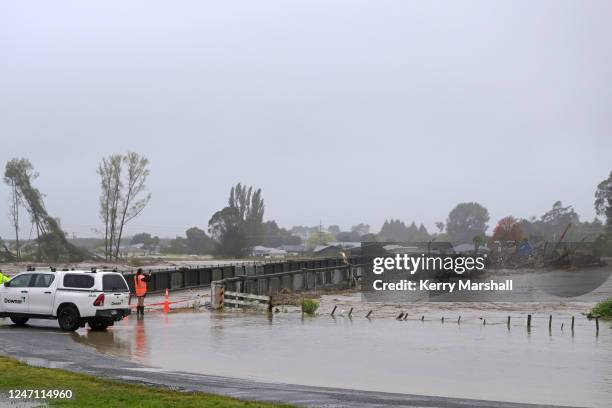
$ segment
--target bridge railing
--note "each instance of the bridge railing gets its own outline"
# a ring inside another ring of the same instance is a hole
[[[207,266],[189,266],[151,270],[152,279],[148,283],[148,293],[163,293],[166,289],[170,291],[184,289],[206,287],[210,286],[212,282],[232,278],[244,276],[260,276],[299,271],[303,269],[321,269],[337,267],[345,264],[341,258],[323,258],[319,259],[302,259],[241,263]],[[134,292],[134,279],[135,271],[124,271],[123,274],[127,281],[131,291]],[[350,258],[349,263],[359,263],[359,258]],[[142,267],[145,272],[149,272],[146,267]]]

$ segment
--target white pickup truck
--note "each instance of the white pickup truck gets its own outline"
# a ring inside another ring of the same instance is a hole
[[[19,273],[10,280],[0,285],[0,317],[9,317],[15,325],[23,325],[30,319],[57,319],[60,327],[65,330],[73,331],[87,324],[94,330],[103,330],[130,314],[130,291],[124,278],[120,273],[105,271],[55,271],[50,269],[44,271],[38,270]]]

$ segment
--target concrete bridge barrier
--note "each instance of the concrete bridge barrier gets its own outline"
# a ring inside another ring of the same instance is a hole
[[[324,268],[310,269],[305,268],[298,270],[272,273],[260,275],[246,275],[228,278],[212,282],[211,290],[212,296],[217,296],[219,286],[223,287],[225,291],[229,291],[237,293],[272,296],[284,289],[295,291],[315,290],[325,288],[335,287],[339,288],[352,286],[355,282],[354,275],[355,267],[350,265],[339,265]],[[219,303],[213,302],[213,308]]]
[[[265,294],[271,289],[278,290],[285,288],[292,290],[317,290],[323,286],[352,284],[350,276],[340,275],[333,270],[338,269],[342,271],[347,267],[344,260],[340,258],[319,258],[313,259],[270,260],[254,262],[242,262],[234,264],[197,266],[185,266],[159,269],[145,270],[152,273],[152,278],[148,283],[148,293],[163,293],[167,289],[171,291],[192,288],[210,287],[212,282],[236,278],[250,277],[245,283],[238,285],[241,292]],[[360,274],[362,257],[351,257],[348,261],[351,266],[352,275]],[[122,272],[132,292],[134,292],[133,281],[135,270]],[[289,274],[277,283],[270,284],[268,277],[280,274]],[[252,278],[262,278],[259,280],[249,280]],[[239,278],[236,282],[242,282]]]

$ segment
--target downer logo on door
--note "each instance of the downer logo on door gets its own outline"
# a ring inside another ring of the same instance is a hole
[[[4,303],[19,304],[23,303],[25,300],[25,298],[15,299],[11,299],[5,298],[4,301]]]

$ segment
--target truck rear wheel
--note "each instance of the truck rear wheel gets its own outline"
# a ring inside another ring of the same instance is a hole
[[[88,323],[90,327],[91,330],[99,331],[103,331],[107,329],[109,325],[109,324],[103,321],[99,320],[90,320]]]
[[[58,322],[61,329],[68,331],[74,331],[78,329],[80,325],[80,316],[78,310],[73,306],[64,306],[58,313]]]
[[[16,325],[21,326],[26,324],[29,319],[30,318],[24,317],[10,317],[10,320]]]

